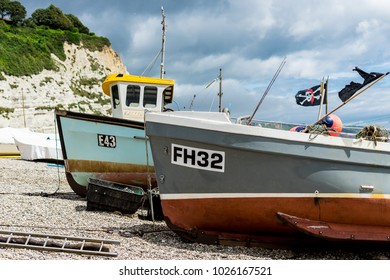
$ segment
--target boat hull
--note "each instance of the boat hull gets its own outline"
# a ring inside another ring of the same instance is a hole
[[[20,153],[16,145],[15,144],[11,144],[5,143],[6,144],[0,143],[0,157],[20,157]]]
[[[306,219],[350,225],[377,226],[390,231],[390,153],[387,143],[377,143],[332,137],[260,128],[233,124],[227,121],[213,121],[211,117],[189,117],[185,114],[170,113],[172,117],[152,114],[146,116],[146,132],[150,138],[163,211],[168,224],[178,233],[189,239],[194,235],[216,236],[214,243],[226,236],[243,241],[249,239],[260,241],[265,236],[281,236],[288,238],[303,234],[284,222],[276,214],[280,212]]]
[[[240,242],[249,247],[257,243],[278,243],[282,240],[291,243],[295,240],[304,240],[309,238],[279,218],[277,210],[315,221],[323,221],[345,225],[342,233],[337,233],[331,237],[322,236],[319,229],[316,237],[331,240],[358,240],[353,236],[359,236],[360,231],[354,231],[354,227],[358,224],[363,232],[372,225],[381,225],[376,227],[383,233],[381,240],[373,239],[375,235],[371,234],[360,239],[366,241],[379,241],[388,242],[390,233],[389,219],[382,220],[377,216],[373,216],[373,211],[381,211],[385,209],[385,213],[389,214],[389,204],[386,200],[348,199],[322,198],[317,200],[313,198],[283,198],[279,197],[269,198],[227,198],[217,199],[213,198],[203,199],[183,199],[167,200],[162,197],[162,206],[164,215],[170,228],[190,241],[205,241],[210,244],[221,244],[225,243],[233,245]],[[351,233],[345,238],[345,233],[348,228]],[[359,209],[352,213],[350,209]],[[366,221],[362,227],[362,219]],[[306,233],[315,236],[311,232]]]
[[[25,160],[36,161],[45,161],[62,163],[63,157],[61,147],[59,141],[56,140],[58,139],[54,139],[46,140],[46,134],[41,133],[43,134],[38,136],[43,138],[38,142],[29,142],[30,138],[26,141],[23,139],[15,138],[15,144],[20,153],[21,158]]]
[[[123,119],[64,111],[56,111],[57,122],[64,158],[65,169],[67,180],[73,191],[82,196],[87,194],[88,179],[91,178],[99,179],[121,184],[127,184],[137,186],[144,188],[149,187],[149,181],[152,188],[156,185],[152,158],[147,159],[146,147],[150,150],[149,144],[145,139],[143,124]]]

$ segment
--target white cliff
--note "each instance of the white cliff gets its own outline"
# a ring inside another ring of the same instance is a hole
[[[38,132],[55,132],[55,125],[54,108],[60,108],[80,112],[110,115],[110,108],[109,97],[104,94],[102,90],[101,85],[106,76],[111,73],[127,73],[125,66],[116,52],[110,47],[106,47],[101,51],[92,52],[81,46],[65,43],[64,48],[66,56],[66,60],[62,61],[53,55],[53,59],[55,60],[58,67],[57,71],[49,71],[45,70],[37,75],[17,77],[13,76],[8,76],[2,73],[6,80],[0,80],[0,127],[12,127],[16,128],[25,127]]]

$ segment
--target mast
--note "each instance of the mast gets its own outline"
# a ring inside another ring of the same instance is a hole
[[[219,112],[222,112],[222,94],[223,96],[222,89],[222,70],[220,67],[219,82],[219,94],[218,92],[219,100]]]
[[[26,129],[26,122],[25,109],[24,98],[23,87],[22,90],[22,109],[24,122],[24,126]]]
[[[164,9],[165,8],[161,7],[162,19],[161,23],[162,25],[162,41],[161,56],[160,73],[160,78],[164,78],[165,71],[164,67],[165,59],[165,37],[166,25],[165,18]]]

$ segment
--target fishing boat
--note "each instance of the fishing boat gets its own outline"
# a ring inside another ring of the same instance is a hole
[[[104,93],[111,97],[112,109],[112,117],[81,113],[63,110],[56,110],[56,117],[63,155],[67,180],[73,191],[82,196],[86,196],[89,177],[123,184],[129,184],[147,189],[149,177],[151,187],[155,187],[153,161],[147,162],[147,154],[150,150],[149,144],[145,138],[144,127],[144,110],[163,112],[167,104],[171,103],[173,98],[174,80],[137,76],[126,74],[112,74],[107,77],[102,86]]]
[[[162,7],[162,24],[163,28],[160,71],[160,78],[123,74],[110,74],[105,80],[102,85],[103,92],[110,97],[112,116],[105,116],[81,113],[63,110],[56,110],[56,117],[64,158],[65,169],[67,181],[75,193],[81,196],[87,195],[88,179],[94,179],[108,181],[113,183],[133,185],[144,189],[156,187],[153,164],[152,160],[147,162],[147,154],[150,150],[149,144],[145,138],[144,127],[144,110],[159,112],[170,110],[165,106],[173,102],[174,81],[164,78],[165,71],[164,66],[165,40],[165,15]]]
[[[250,246],[277,243],[290,243],[296,240],[310,240],[380,242],[388,243],[390,236],[390,144],[387,137],[381,142],[372,138],[333,136],[329,133],[298,132],[257,126],[252,121],[249,125],[232,121],[228,115],[218,112],[179,112],[157,113],[146,113],[145,131],[150,140],[155,171],[165,220],[168,226],[185,240],[210,244],[234,244]]]

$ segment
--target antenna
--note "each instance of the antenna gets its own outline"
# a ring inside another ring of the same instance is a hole
[[[256,113],[259,107],[263,101],[265,97],[269,91],[271,87],[281,71],[284,66],[286,62],[286,58],[285,57],[274,75],[267,88],[257,106],[255,110],[249,119],[247,125],[250,125],[254,116]]]
[[[165,70],[164,66],[165,60],[165,41],[166,37],[165,34],[166,28],[166,24],[164,10],[163,6],[161,6],[162,20],[161,22],[162,26],[162,40],[161,57],[160,74],[160,78],[164,78]]]
[[[216,82],[217,79],[213,79],[205,88],[207,89],[208,88],[215,82]]]
[[[222,92],[222,68],[220,68],[219,81],[219,94],[218,92],[219,100],[219,112],[222,112],[222,97],[223,93]]]
[[[208,88],[219,79],[217,78],[214,79],[207,84],[202,90],[204,90]],[[194,94],[194,95],[191,102],[189,109],[190,110],[192,109],[194,101],[197,95],[198,94]],[[201,92],[200,90],[199,93]]]

